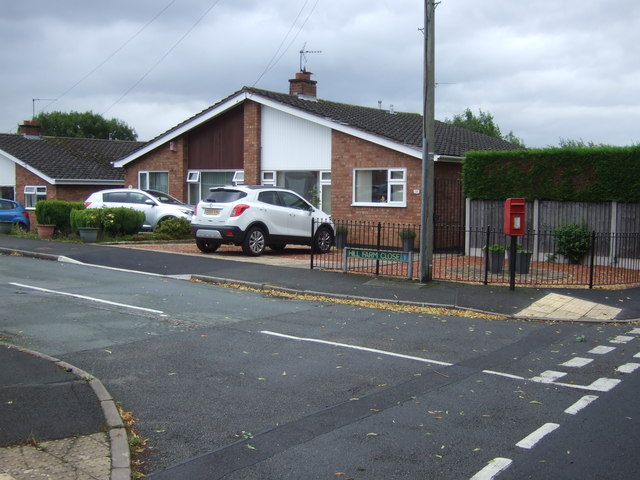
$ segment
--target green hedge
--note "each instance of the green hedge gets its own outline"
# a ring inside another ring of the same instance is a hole
[[[67,233],[71,231],[70,220],[70,212],[73,210],[80,210],[86,208],[83,202],[72,202],[56,200],[41,200],[36,203],[35,212],[38,223],[42,225],[55,225],[57,230],[63,233]]]
[[[466,152],[463,168],[463,185],[465,196],[472,199],[493,200],[501,200],[512,197],[521,197],[530,200],[544,200],[592,202],[615,201],[629,203],[640,203],[640,146],[633,147],[561,148],[518,150],[503,152],[494,152],[484,151]]]
[[[141,229],[144,222],[145,216],[144,212],[139,211],[124,207],[118,208],[108,208],[100,209],[101,213],[101,224],[104,231],[113,236],[124,235],[129,235],[138,233]]]

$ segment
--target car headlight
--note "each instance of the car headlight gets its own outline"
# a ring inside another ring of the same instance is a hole
[[[193,215],[193,210],[187,209],[181,209],[183,208],[179,209],[183,214],[188,215]]]

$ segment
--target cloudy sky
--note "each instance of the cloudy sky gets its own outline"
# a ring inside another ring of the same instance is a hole
[[[300,68],[300,49],[321,53],[306,53],[306,68],[318,82],[319,98],[372,107],[393,105],[397,111],[422,112],[423,33],[424,0],[113,0],[106,2],[80,0],[31,0],[27,2],[3,2],[0,20],[0,99],[0,133],[15,133],[18,123],[42,111],[90,111],[122,120],[135,129],[141,141],[150,139],[247,85],[287,93],[289,80]],[[640,144],[640,3],[636,0],[441,0],[436,11],[436,119],[443,120],[468,109],[491,113],[504,134],[512,131],[530,147],[557,145],[562,138],[617,145]]]

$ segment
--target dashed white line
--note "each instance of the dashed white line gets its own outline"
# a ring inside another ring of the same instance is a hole
[[[640,335],[640,328],[635,328],[628,333],[630,335]]]
[[[114,302],[87,296],[65,292],[52,290],[39,287],[10,282],[11,285],[43,292],[72,297],[99,303],[147,312],[158,314],[162,314],[162,311],[148,308]]]
[[[491,480],[506,469],[511,465],[512,461],[511,459],[503,458],[498,457],[492,460],[481,470],[472,477],[471,476],[471,480]]]
[[[636,369],[640,368],[640,364],[636,363],[627,363],[616,368],[616,371],[620,373],[631,373],[635,371]]]
[[[530,449],[534,447],[538,442],[548,434],[559,428],[560,425],[555,423],[546,423],[516,444],[519,447],[525,449]]]
[[[600,397],[593,395],[585,395],[571,406],[567,408],[564,412],[571,415],[575,415],[585,408]]]
[[[621,335],[619,335],[610,340],[611,343],[622,344],[624,344],[629,342],[635,339],[636,337]]]
[[[587,365],[593,361],[593,359],[591,359],[580,357],[574,357],[574,358],[559,365],[566,367],[576,367],[578,368],[583,367]]]
[[[540,383],[553,383],[554,381],[567,375],[568,373],[548,370],[543,372],[538,376],[531,378],[531,380]]]
[[[597,346],[590,350],[588,353],[602,355],[602,354],[606,354],[616,349],[616,347],[606,346]]]
[[[338,347],[351,349],[373,353],[388,356],[405,359],[422,362],[423,363],[435,364],[445,366],[452,366],[452,363],[440,361],[407,355],[365,347],[311,338],[300,337],[268,331],[261,331],[263,334],[294,340],[328,345]]]

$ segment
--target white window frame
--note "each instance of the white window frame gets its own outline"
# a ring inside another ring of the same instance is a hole
[[[233,185],[243,185],[244,183],[244,170],[237,170],[239,171],[235,171],[232,181]]]
[[[353,168],[352,200],[352,206],[383,207],[406,207],[407,203],[407,172],[406,168],[385,167],[373,167],[369,168]],[[357,201],[357,173],[363,171],[378,171],[381,170],[387,170],[387,191],[386,200],[382,202],[366,201],[368,202]],[[391,194],[392,186],[402,186],[402,200],[393,200]]]
[[[187,178],[187,183],[199,183],[200,181],[200,171],[194,171],[188,171]]]
[[[30,210],[34,210],[36,205],[39,200],[46,200],[47,190],[47,186],[37,186],[25,185],[24,189],[25,201],[25,209]],[[31,201],[27,201],[27,195],[31,196],[35,195],[35,202]],[[39,197],[45,197],[43,198],[37,198]]]
[[[169,194],[169,172],[166,170],[153,170],[151,171],[138,171],[138,188],[142,190],[150,190],[149,181],[150,174],[167,174],[167,192],[162,192]]]
[[[277,180],[277,176],[276,171],[262,171],[261,174],[261,185],[268,186],[276,186]]]

